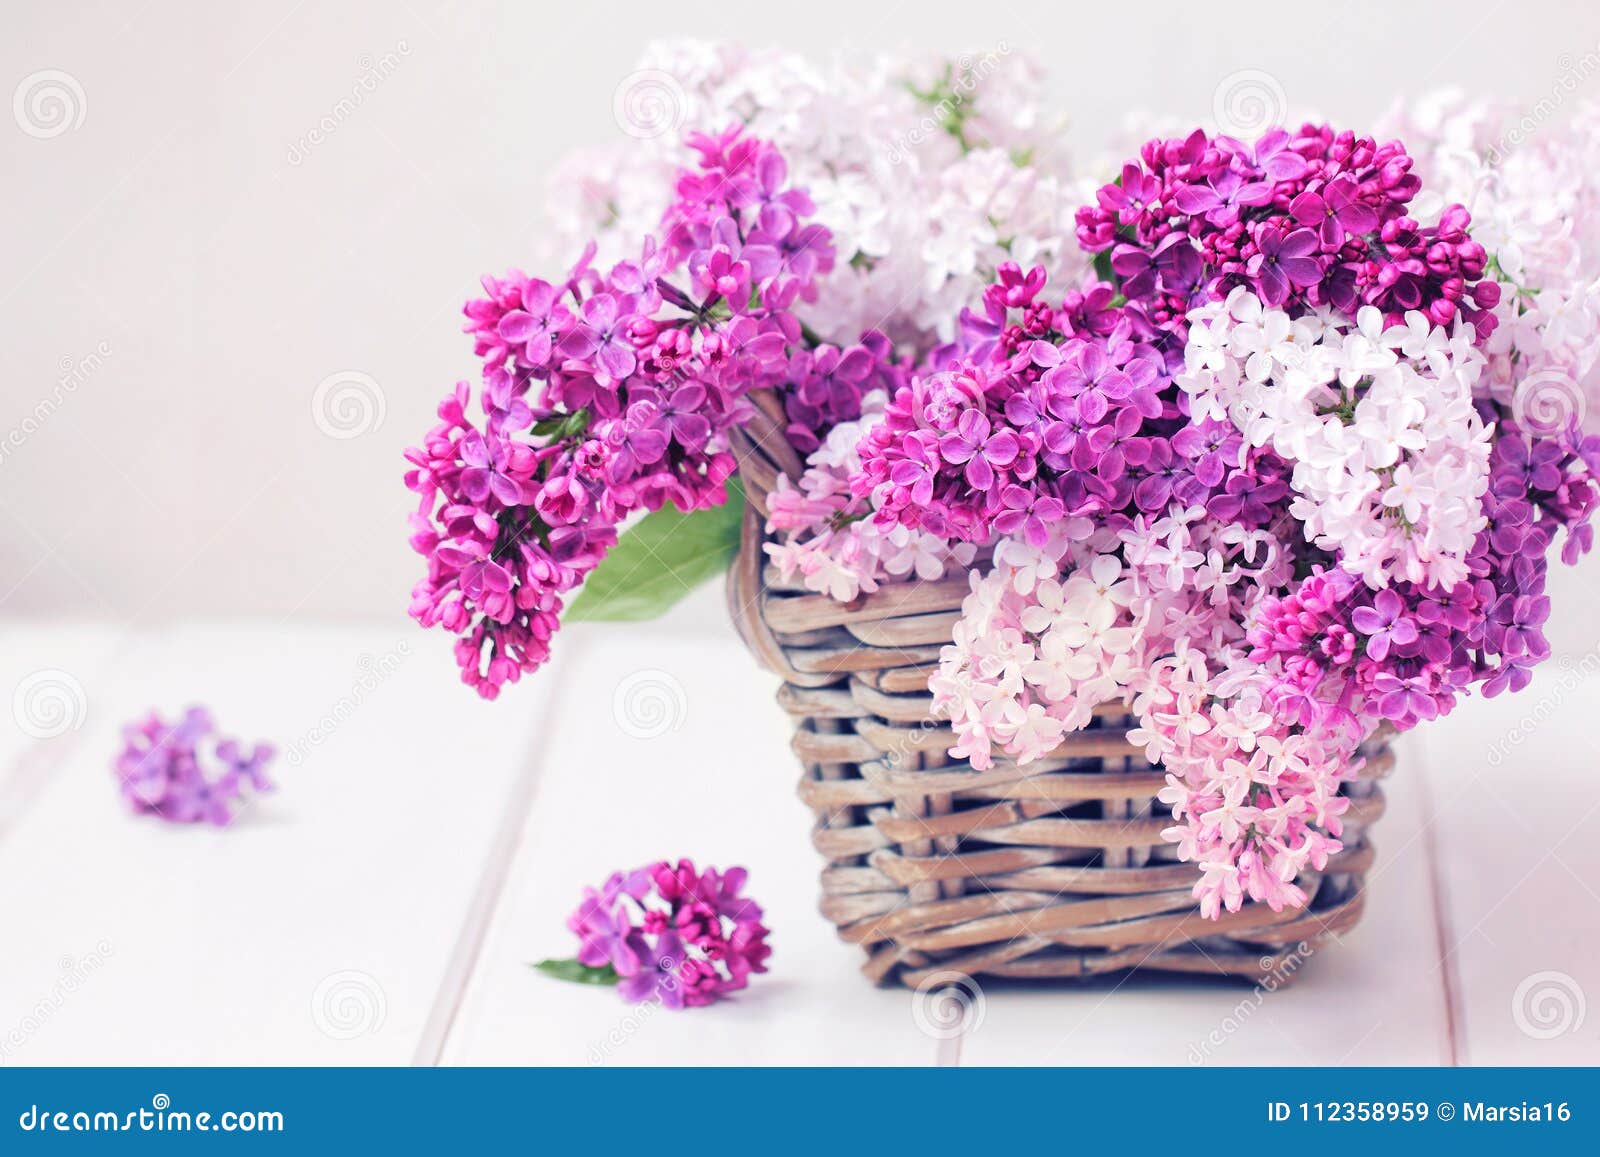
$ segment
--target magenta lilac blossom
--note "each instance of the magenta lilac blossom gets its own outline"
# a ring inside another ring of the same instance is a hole
[[[747,986],[751,974],[765,972],[770,954],[761,906],[742,894],[748,876],[744,868],[700,870],[685,858],[674,864],[663,861],[626,873],[614,873],[600,888],[589,888],[567,925],[580,941],[576,962],[584,971],[580,975],[591,982],[616,983],[622,998],[635,1003],[653,1001],[673,1009],[704,1006]],[[540,967],[561,976],[565,962],[550,961]]]
[[[246,745],[220,734],[210,713],[203,707],[192,707],[172,722],[153,712],[123,728],[123,746],[112,765],[124,797],[133,811],[177,823],[207,822],[224,827],[232,823],[242,802],[254,794],[275,789],[265,771],[275,752],[268,744]]]
[[[1489,254],[1469,235],[1470,216],[1461,205],[1449,205],[1434,223],[1423,225],[1410,214],[1421,185],[1405,147],[1310,123],[1293,132],[1277,128],[1252,145],[1197,130],[1184,139],[1153,140],[1077,216],[1077,236],[1087,252],[1105,255],[1127,300],[1153,325],[1181,333],[1188,309],[1243,285],[1269,307],[1328,306],[1350,315],[1363,305],[1377,306],[1391,325],[1417,310],[1433,325],[1448,326],[1462,316],[1486,337],[1494,328],[1501,286],[1485,276]]]
[[[894,373],[892,349],[874,334],[846,350],[809,343],[790,310],[815,295],[815,278],[833,262],[829,233],[813,223],[810,197],[788,183],[786,161],[771,145],[733,131],[689,138],[700,162],[680,174],[674,201],[636,259],[596,271],[588,253],[556,283],[518,273],[483,279],[487,296],[466,305],[467,328],[484,363],[474,416],[474,390],[463,381],[439,406],[439,423],[407,457],[413,466],[405,482],[420,498],[411,541],[429,565],[413,593],[411,613],[419,622],[457,634],[456,655],[464,680],[487,699],[546,661],[565,598],[607,554],[625,517],[671,504],[686,512],[721,503],[734,464],[726,435],[748,412],[750,390],[797,384],[788,394],[798,437],[859,412],[861,389]]]

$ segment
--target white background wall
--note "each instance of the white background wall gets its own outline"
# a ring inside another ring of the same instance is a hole
[[[8,1],[0,35],[0,97],[40,70],[62,70],[82,89],[77,127],[41,140],[0,112],[0,441],[26,425],[26,436],[0,453],[0,613],[78,613],[155,622],[191,614],[392,615],[401,610],[418,565],[405,544],[401,448],[427,426],[438,396],[476,368],[457,316],[479,273],[514,265],[532,249],[543,173],[567,147],[615,138],[611,95],[646,40],[669,33],[731,33],[753,44],[786,43],[820,55],[836,44],[986,51],[1004,41],[1045,58],[1077,153],[1093,154],[1131,107],[1204,119],[1220,79],[1246,67],[1274,74],[1293,105],[1364,127],[1397,95],[1454,83],[1531,105],[1600,43],[1600,8],[1591,1],[1209,5],[1163,0],[1103,7],[1001,0],[988,3],[555,4],[421,0],[118,4]],[[355,439],[330,438],[312,418],[317,384],[344,370],[371,376],[386,402],[382,425]],[[1599,571],[1563,582],[1560,643],[1584,651],[1600,636]],[[400,63],[321,144],[292,163],[294,147],[386,53]],[[61,403],[36,430],[26,421],[43,399]],[[63,394],[61,376],[84,364],[90,369]]]

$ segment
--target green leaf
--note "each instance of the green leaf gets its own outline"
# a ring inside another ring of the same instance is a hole
[[[580,437],[586,430],[589,422],[589,412],[585,409],[580,409],[572,413],[558,413],[537,422],[533,425],[531,432],[536,436],[554,441],[573,439]]]
[[[614,968],[609,964],[598,967],[587,966],[575,959],[547,959],[531,965],[534,969],[560,980],[589,985],[615,985],[620,979]]]
[[[727,569],[738,549],[745,498],[742,485],[735,475],[727,481],[727,501],[721,506],[686,514],[670,506],[649,514],[620,536],[618,543],[590,575],[565,613],[573,621],[640,621],[658,617],[700,583]]]

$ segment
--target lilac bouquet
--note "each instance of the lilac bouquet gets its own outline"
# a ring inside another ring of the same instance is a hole
[[[485,366],[481,429],[465,417],[469,391],[451,396],[408,481],[423,497],[418,548],[430,555],[413,611],[462,635],[458,650],[468,682],[487,694],[544,660],[562,597],[590,571],[605,575],[619,526],[636,509],[712,518],[731,470],[726,434],[741,421],[752,390],[771,391],[789,419],[788,436],[807,466],[771,494],[767,543],[771,561],[809,589],[848,601],[883,585],[965,574],[971,586],[931,685],[936,709],[951,721],[954,754],[977,768],[1050,756],[1096,707],[1120,704],[1140,721],[1131,736],[1166,773],[1177,854],[1201,868],[1195,892],[1208,916],[1250,899],[1278,909],[1305,904],[1297,879],[1341,849],[1341,791],[1359,746],[1377,727],[1405,729],[1450,711],[1472,688],[1493,695],[1522,688],[1550,648],[1544,634],[1548,554],[1573,562],[1591,546],[1600,440],[1584,429],[1600,330],[1600,246],[1586,235],[1595,168],[1575,169],[1554,155],[1462,164],[1443,132],[1419,133],[1422,162],[1401,142],[1311,123],[1248,141],[1201,131],[1149,141],[1112,179],[1065,208],[1041,215],[982,269],[982,286],[950,279],[934,257],[963,210],[929,214],[908,247],[891,240],[880,263],[821,219],[818,199],[789,178],[816,161],[798,140],[787,155],[775,141],[733,130],[684,138],[699,160],[681,171],[642,255],[603,273],[591,269],[593,250],[559,286],[512,276],[467,308]],[[944,319],[891,313],[881,326],[833,306],[923,254],[927,283],[965,288]],[[1007,132],[980,84],[952,112],[945,102],[949,145],[965,162]],[[1537,203],[1559,188],[1572,218],[1552,221]],[[1037,191],[1031,149],[1006,160]],[[1073,183],[1063,176],[1050,195],[1068,205]],[[1038,120],[1011,111],[1025,137]],[[725,559],[737,526],[724,519]]]

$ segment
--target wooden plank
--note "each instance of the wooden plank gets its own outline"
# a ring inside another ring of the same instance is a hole
[[[105,706],[100,701],[101,682],[111,669],[119,649],[127,644],[127,634],[107,622],[7,620],[0,627],[0,758],[0,841],[32,804],[50,772],[80,742],[85,723]]]
[[[0,962],[0,1038],[14,1063],[165,1064],[408,1063],[436,999],[499,816],[533,736],[544,726],[541,705],[561,677],[560,667],[486,705],[456,681],[446,642],[402,621],[361,627],[311,628],[259,624],[194,626],[150,634],[126,655],[111,680],[96,683],[80,740],[0,846],[0,924],[10,930]],[[279,744],[278,791],[247,810],[230,829],[173,826],[125,812],[108,766],[123,722],[152,707],[174,712],[193,700],[209,704],[226,731]]]
[[[1577,658],[1557,657],[1540,670],[1522,693],[1471,703],[1426,731],[1428,781],[1435,811],[1447,970],[1456,998],[1462,1063],[1524,1065],[1600,1063],[1600,797],[1595,788],[1600,746],[1590,725],[1600,711],[1600,660],[1592,654]]]
[[[558,718],[568,722],[541,738],[539,781],[512,869],[442,1059],[458,1064],[805,1064],[933,1063],[939,1042],[917,1028],[906,991],[876,989],[860,974],[861,949],[842,944],[816,909],[820,860],[810,846],[811,815],[794,796],[799,769],[789,750],[789,719],[775,704],[776,679],[757,670],[745,650],[731,639],[650,631],[600,632],[564,676]],[[733,1001],[684,1013],[625,1005],[613,991],[565,984],[531,971],[528,962],[573,954],[576,944],[563,924],[585,885],[600,882],[613,870],[680,855],[710,866],[748,865],[751,894],[766,907],[774,951],[770,970]]]

